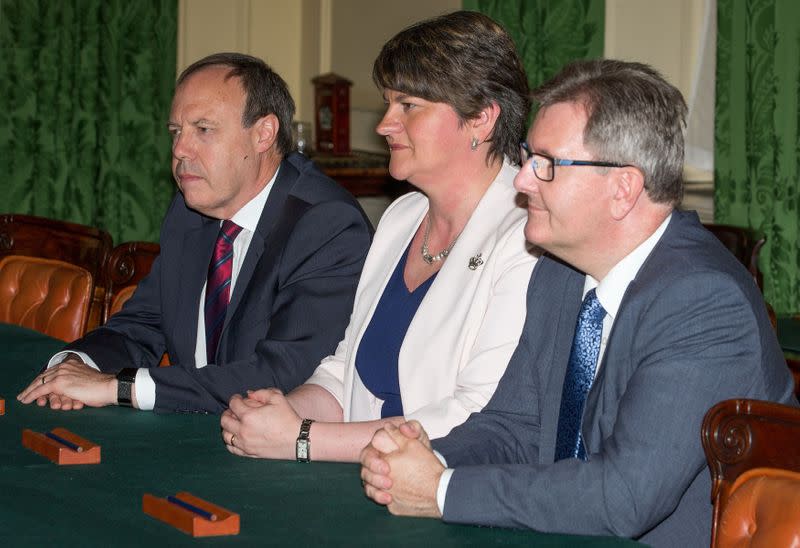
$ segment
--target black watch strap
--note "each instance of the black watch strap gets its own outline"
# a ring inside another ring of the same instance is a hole
[[[118,382],[117,395],[117,402],[119,406],[132,407],[132,388],[136,378],[137,368],[124,368],[117,373],[116,378]]]

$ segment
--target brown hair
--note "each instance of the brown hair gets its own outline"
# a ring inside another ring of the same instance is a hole
[[[285,81],[262,60],[253,56],[237,53],[216,53],[203,58],[193,63],[182,72],[178,78],[176,87],[181,85],[190,75],[212,66],[225,66],[231,69],[226,78],[236,77],[240,79],[246,95],[246,102],[242,118],[242,125],[246,128],[251,127],[258,119],[273,113],[279,121],[279,129],[276,141],[277,147],[281,154],[286,154],[292,150],[291,124],[295,111],[295,104],[289,92]]]
[[[530,108],[529,89],[523,67],[512,40],[501,26],[490,18],[477,12],[458,11],[414,24],[397,34],[384,45],[373,66],[373,80],[379,89],[390,89],[435,102],[447,103],[454,109],[463,123],[478,116],[481,110],[495,102],[501,109],[490,138],[489,159],[507,157],[519,164],[519,141],[524,135],[527,118]]]

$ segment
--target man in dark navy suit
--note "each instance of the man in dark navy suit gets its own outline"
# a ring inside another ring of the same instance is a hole
[[[18,397],[22,401],[64,410],[118,404],[165,412],[222,412],[233,394],[271,386],[287,391],[307,380],[323,357],[333,352],[347,325],[359,276],[371,239],[371,227],[355,199],[301,155],[293,153],[290,128],[295,106],[284,81],[260,59],[240,54],[213,54],[191,65],[179,77],[168,124],[172,137],[173,173],[180,191],[172,202],[161,229],[161,253],[152,270],[120,312],[101,327],[63,349]],[[173,366],[157,367],[163,352],[168,353]]]

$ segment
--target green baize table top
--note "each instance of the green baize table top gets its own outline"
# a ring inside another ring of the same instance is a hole
[[[4,362],[0,368],[0,398],[6,399],[6,414],[0,417],[0,539],[10,546],[162,546],[196,545],[405,546],[616,546],[637,544],[623,539],[558,535],[526,531],[445,524],[438,520],[395,517],[363,496],[357,464],[301,463],[242,458],[229,454],[221,440],[218,416],[199,414],[162,415],[115,407],[64,412],[17,403],[16,396],[63,343],[23,328],[0,323],[0,345]],[[241,530],[238,536],[194,538],[141,512],[143,493],[164,497],[184,490],[241,515]],[[21,438],[24,427],[41,433],[57,427],[65,428],[102,446],[102,463],[95,465],[59,466],[22,446]]]

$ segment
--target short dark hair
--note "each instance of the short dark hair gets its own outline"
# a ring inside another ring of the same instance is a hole
[[[390,89],[419,97],[430,101],[447,103],[454,109],[463,123],[478,116],[481,110],[493,103],[500,107],[500,113],[490,138],[489,160],[507,155],[515,164],[520,162],[519,141],[524,135],[530,106],[529,89],[525,72],[513,42],[504,29],[489,17],[478,12],[458,11],[414,24],[400,32],[384,45],[373,66],[373,80],[379,89]]]
[[[681,92],[667,81],[653,68],[645,64],[606,59],[577,61],[569,64],[554,77],[532,92],[541,109],[559,103],[580,103],[586,110],[588,118],[582,141],[600,160],[633,165],[643,170],[646,192],[652,201],[677,205],[683,196],[684,131],[687,108]]]
[[[212,54],[193,63],[184,70],[177,79],[176,87],[181,85],[189,76],[206,68],[216,66],[225,66],[231,69],[225,78],[238,77],[246,93],[246,102],[242,118],[242,125],[246,128],[251,127],[258,119],[273,113],[279,121],[279,129],[277,137],[277,147],[281,154],[288,154],[292,149],[291,125],[295,110],[295,104],[290,94],[286,83],[267,63],[260,59],[249,55],[225,52]]]

